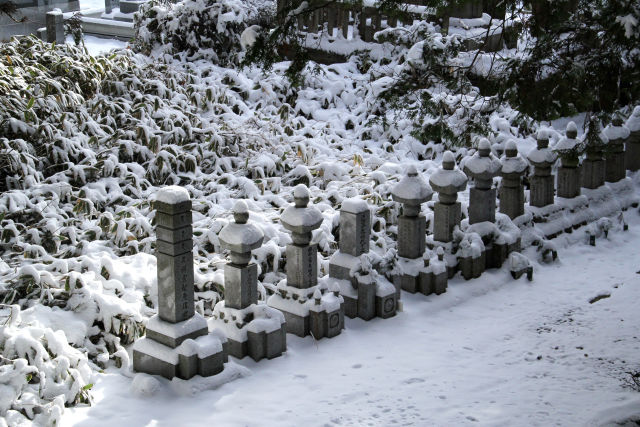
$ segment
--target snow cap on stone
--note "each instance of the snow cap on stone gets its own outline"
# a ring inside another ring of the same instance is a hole
[[[303,184],[299,184],[295,186],[293,190],[293,194],[294,198],[308,198],[310,197],[310,193],[308,188]]]
[[[161,189],[156,193],[156,199],[157,201],[169,204],[177,204],[181,202],[189,201],[190,197],[188,192],[185,188],[175,185],[171,185],[173,186],[168,186]]]
[[[419,204],[428,201],[432,197],[433,191],[429,185],[417,171],[414,165],[409,165],[407,169],[407,174],[396,184],[392,190],[392,194],[394,201],[401,203],[414,204]]]
[[[549,133],[550,135],[549,129],[545,127],[542,127],[538,130],[537,135],[537,140],[548,140],[550,136]]]
[[[519,154],[514,140],[510,139],[506,145],[505,156],[502,157],[502,168],[501,173],[503,176],[513,174],[521,175],[526,169],[528,165],[526,161]]]
[[[565,132],[568,133],[577,133],[578,130],[577,127],[576,123],[573,121],[571,121],[567,124]]]
[[[490,143],[487,138],[482,138],[478,145],[478,151],[472,156],[466,159],[464,166],[464,172],[468,175],[475,179],[490,179],[500,173],[502,166],[501,162],[491,153]]]
[[[635,132],[640,131],[640,106],[636,106],[633,111],[630,117],[627,119],[626,124],[627,128],[632,132]]]
[[[603,132],[606,137],[611,141],[619,140],[628,138],[630,134],[630,130],[623,124],[618,121],[619,125],[611,124],[606,127]]]
[[[358,213],[368,211],[369,209],[367,202],[361,199],[357,198],[348,198],[350,199],[345,199],[342,203],[341,207],[341,211],[352,213]]]
[[[439,193],[450,194],[454,194],[465,189],[467,184],[468,179],[465,173],[455,167],[455,157],[451,151],[447,151],[443,154],[442,167],[430,176],[429,181],[432,188]]]

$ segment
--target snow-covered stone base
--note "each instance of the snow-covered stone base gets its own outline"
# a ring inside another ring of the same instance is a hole
[[[239,359],[249,355],[253,360],[258,361],[264,358],[271,359],[279,356],[286,351],[286,322],[283,313],[264,304],[253,304],[243,309],[226,308],[225,301],[221,301],[214,306],[213,318],[209,320],[209,326],[214,330],[218,331],[226,336],[228,341],[227,353]]]
[[[339,289],[334,287],[329,291],[328,284],[324,278],[319,280],[317,285],[303,289],[288,286],[286,280],[281,281],[277,287],[277,292],[266,300],[268,305],[282,312],[286,322],[286,332],[302,337],[312,335],[316,340],[325,337],[333,337],[339,335],[344,326],[344,299],[340,296]]]
[[[196,375],[205,377],[214,375],[223,371],[225,362],[227,358],[223,348],[224,337],[212,333],[193,339],[184,340],[178,347],[173,348],[146,337],[138,339],[133,345],[133,362],[135,371],[156,375],[160,375],[168,379],[176,377],[183,379],[188,379]]]
[[[394,316],[397,310],[397,296],[396,287],[372,268],[367,253],[357,257],[337,251],[330,259],[329,274],[327,281],[329,288],[339,288],[340,294],[344,300],[344,314],[350,318],[358,317],[368,321],[375,317],[388,318]]]

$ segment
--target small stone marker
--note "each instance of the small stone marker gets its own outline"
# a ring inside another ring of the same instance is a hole
[[[326,284],[319,284],[317,276],[317,244],[311,244],[312,231],[320,226],[323,220],[322,214],[314,207],[309,206],[310,194],[306,186],[299,184],[293,189],[294,205],[286,208],[281,217],[282,224],[291,234],[293,243],[286,246],[287,257],[286,268],[287,279],[279,284],[277,293],[269,297],[267,304],[281,311],[285,316],[287,332],[303,337],[311,334],[317,339],[339,335],[344,326],[344,301],[337,289],[329,289]]]
[[[561,159],[561,165],[558,169],[557,186],[557,197],[572,198],[579,196],[581,186],[580,177],[579,156],[581,153],[581,147],[577,137],[577,127],[573,121],[567,124],[565,135],[556,145],[554,149]]]
[[[636,106],[634,109],[632,114],[626,122],[626,126],[630,131],[629,137],[625,140],[625,166],[627,170],[634,171],[640,170],[640,106]]]
[[[473,224],[486,221],[491,222],[495,222],[496,201],[496,191],[492,186],[493,178],[500,173],[502,166],[500,162],[491,152],[490,142],[485,138],[482,138],[479,143],[477,152],[470,158],[466,162],[464,168],[465,174],[474,180],[474,186],[470,188],[469,213],[469,224]]]
[[[51,11],[46,13],[45,21],[47,42],[52,43],[54,42],[59,45],[64,43],[65,39],[64,30],[64,18],[61,10],[57,8]]]
[[[169,379],[176,377],[188,379],[195,375],[210,376],[221,372],[227,357],[223,348],[226,344],[224,337],[209,333],[206,320],[194,311],[194,288],[191,202],[188,192],[183,188],[176,186],[168,186],[159,191],[155,202],[156,212],[156,228],[157,240],[156,244],[158,301],[158,314],[150,318],[147,324],[146,336],[137,340],[133,348],[133,360],[134,370],[151,374],[161,375]]]
[[[534,167],[534,171],[533,175],[529,177],[530,187],[530,205],[536,207],[543,207],[554,203],[554,186],[555,179],[550,170],[557,160],[557,156],[549,147],[549,135],[547,129],[539,129],[537,136],[537,147],[530,152],[527,157],[529,161]]]
[[[403,213],[398,219],[397,254],[399,258],[399,263],[404,263],[402,259],[411,260],[419,260],[418,264],[422,264],[422,259],[425,249],[426,227],[426,218],[420,212],[420,205],[432,198],[433,191],[427,183],[418,173],[414,165],[410,165],[407,170],[407,175],[396,184],[392,190],[393,200],[403,205]],[[412,269],[414,274],[409,273],[406,268],[404,273],[394,280],[399,287],[411,293],[419,291],[419,271]],[[399,288],[397,294],[399,298]]]
[[[630,136],[630,130],[624,124],[620,116],[615,116],[611,125],[607,126],[603,132],[608,139],[608,142],[605,151],[605,180],[608,182],[618,182],[626,177],[624,143],[626,139]]]
[[[435,203],[434,210],[434,240],[442,242],[450,242],[453,238],[453,231],[455,227],[460,225],[461,217],[461,204],[457,200],[457,192],[465,190],[468,179],[466,175],[456,167],[454,155],[449,151],[443,154],[442,168],[431,175],[429,182],[434,191],[438,191],[438,202]]]
[[[368,257],[371,228],[371,213],[366,202],[359,199],[348,199],[343,201],[340,213],[340,235],[339,250],[334,253],[330,259],[329,270],[330,281],[340,288],[340,293],[344,300],[344,311],[346,316],[352,318],[359,317],[365,320],[369,320],[376,316],[386,318],[395,315],[397,308],[396,288],[373,269]]]
[[[586,157],[583,161],[582,166],[582,187],[589,189],[595,189],[605,184],[605,163],[603,157],[603,151],[605,144],[604,135],[601,134],[599,122],[592,120],[589,124],[589,130],[585,138],[585,143]]]
[[[213,326],[228,338],[228,354],[241,359],[248,355],[257,361],[263,358],[269,359],[280,356],[286,349],[286,329],[284,315],[279,311],[263,304],[258,304],[257,279],[257,265],[251,262],[251,251],[260,247],[264,238],[262,231],[252,224],[248,223],[249,213],[245,201],[237,201],[233,209],[234,222],[228,224],[220,231],[219,238],[221,246],[230,251],[230,262],[225,265],[224,270],[225,291],[224,300],[217,303],[213,313]]]
[[[524,188],[522,184],[522,177],[528,167],[527,163],[519,154],[514,140],[509,140],[506,145],[505,156],[501,158],[502,166],[501,174],[502,176],[502,181],[500,189],[500,212],[506,214],[512,219],[524,214]]]

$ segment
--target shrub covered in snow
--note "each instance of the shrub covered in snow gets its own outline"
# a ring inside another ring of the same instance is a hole
[[[184,53],[190,57],[199,57],[206,58],[217,64],[227,65],[235,62],[241,49],[240,36],[250,23],[256,20],[261,11],[272,6],[273,2],[242,1],[238,0],[184,0],[174,4],[161,0],[153,0],[143,5],[135,16],[135,27],[136,31],[134,47],[146,53],[158,47],[172,54]]]

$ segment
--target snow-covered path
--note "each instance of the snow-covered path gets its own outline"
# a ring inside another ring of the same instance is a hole
[[[640,394],[621,387],[625,371],[640,370],[640,274],[640,220],[635,209],[626,214],[631,230],[611,232],[608,240],[599,239],[595,248],[582,243],[560,249],[560,261],[550,265],[536,265],[533,282],[512,279],[506,268],[488,271],[480,278],[466,282],[457,275],[445,295],[427,297],[403,293],[404,311],[391,320],[347,320],[347,329],[337,338],[317,342],[288,335],[288,352],[281,358],[257,363],[247,360],[237,362],[251,369],[252,375],[190,397],[178,395],[163,382],[163,390],[147,398],[135,397],[130,390],[131,379],[116,372],[100,375],[93,390],[94,407],[67,410],[63,423],[89,426],[136,425],[304,426],[327,425],[507,425],[599,425],[610,419],[640,413]],[[604,294],[611,296],[590,304],[592,298]]]

